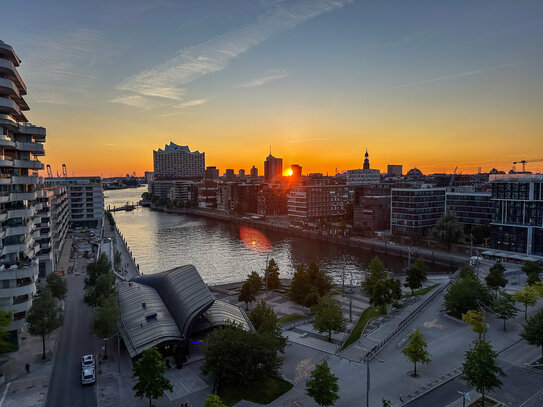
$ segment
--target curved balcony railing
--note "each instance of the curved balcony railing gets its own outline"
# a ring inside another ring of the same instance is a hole
[[[42,143],[24,142],[16,142],[16,148],[21,151],[29,151],[31,152],[43,154],[44,152],[44,147]]]
[[[11,61],[4,59],[0,59],[0,71],[16,82],[22,94],[26,94],[27,90],[26,86],[24,82],[18,72],[15,66]]]
[[[27,160],[15,159],[13,162],[14,167],[19,168],[24,168],[35,169],[40,170],[44,168],[44,165],[38,160]]]

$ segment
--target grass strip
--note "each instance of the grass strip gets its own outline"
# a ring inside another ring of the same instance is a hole
[[[372,319],[383,314],[381,312],[376,306],[371,306],[365,310],[361,315],[356,325],[351,332],[349,336],[342,346],[340,351],[342,351],[355,342],[359,339],[367,323]]]
[[[437,284],[430,286],[413,292],[412,294],[407,294],[402,296],[402,298],[406,298],[414,296],[418,296],[423,295],[429,292],[439,285],[440,284]]]
[[[280,325],[290,322],[291,322],[304,317],[304,315],[294,313],[292,314],[286,315],[277,319],[277,324]]]

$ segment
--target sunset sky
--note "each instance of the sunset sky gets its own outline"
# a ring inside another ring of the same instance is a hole
[[[415,166],[426,172],[477,172],[477,168],[510,170],[513,160],[543,159],[543,0],[457,0],[453,1],[383,0],[379,1],[343,0],[5,0],[10,17],[2,20],[0,38],[13,47],[23,61],[19,70],[29,89],[26,99],[31,108],[27,115],[30,121],[48,128],[45,161],[57,171],[66,162],[69,174],[110,176],[152,170],[152,151],[171,141],[206,153],[206,165],[247,170],[254,164],[261,170],[271,144],[273,154],[284,158],[284,165],[301,164],[304,173],[341,171],[361,167],[365,148],[369,150],[372,167],[386,170],[386,164],[403,164],[405,171]],[[531,171],[543,171],[543,161],[527,165]]]

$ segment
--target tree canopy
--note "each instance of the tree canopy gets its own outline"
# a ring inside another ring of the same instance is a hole
[[[476,277],[464,277],[466,278],[461,278],[451,285],[445,295],[445,304],[449,314],[455,317],[460,318],[462,314],[472,309],[478,309],[479,307],[477,300],[485,304],[491,304],[492,300],[491,294],[487,287],[480,282]]]
[[[482,312],[477,310],[469,310],[464,314],[462,314],[462,320],[469,324],[474,332],[478,334],[478,339],[480,340],[485,328],[484,327],[484,316]]]
[[[442,244],[446,245],[449,251],[452,245],[453,244],[458,244],[464,241],[463,225],[459,223],[456,215],[454,212],[448,211],[440,218],[435,227],[431,230],[430,237]]]
[[[290,293],[293,300],[297,303],[304,306],[311,307],[318,303],[320,297],[328,294],[332,286],[332,282],[331,278],[326,271],[322,270],[314,260],[307,267],[303,264],[298,265],[290,286]]]
[[[368,272],[362,282],[362,287],[367,294],[370,295],[372,290],[376,283],[387,278],[387,275],[385,271],[385,267],[383,263],[377,255],[371,261],[368,267]]]
[[[527,321],[523,327],[523,329],[520,334],[521,338],[525,340],[528,343],[535,346],[541,346],[542,350],[542,360],[543,358],[543,309],[540,309],[533,314]]]
[[[94,308],[101,307],[105,300],[115,295],[116,291],[115,282],[115,278],[114,274],[108,271],[109,272],[98,275],[93,285],[88,285],[85,292],[84,299],[86,303],[90,306]]]
[[[263,285],[262,279],[258,273],[254,271],[252,271],[248,276],[247,280],[245,281],[250,284],[254,291],[256,293],[262,289],[262,285]]]
[[[326,360],[325,360],[315,366],[314,370],[311,372],[310,377],[306,382],[306,394],[314,399],[317,404],[322,407],[327,406],[333,406],[339,398],[338,392],[339,392],[338,378],[331,372]]]
[[[215,330],[208,335],[203,347],[205,358],[202,370],[204,374],[213,377],[215,384],[215,388],[222,383],[235,383],[245,385],[249,384],[260,376],[266,374],[274,374],[281,365],[281,361],[278,356],[279,346],[277,339],[266,333],[255,333],[246,331],[235,325],[229,325]]]
[[[543,267],[539,264],[535,262],[531,261],[525,261],[522,266],[522,270],[527,276],[527,281],[528,285],[533,285],[537,282],[540,281],[539,276],[543,269]]]
[[[392,277],[388,277],[384,279],[378,281],[374,284],[369,296],[370,304],[374,305],[380,308],[381,312],[386,315],[387,309],[387,305],[391,304],[401,298],[401,285],[400,281]]]
[[[492,308],[496,314],[498,318],[503,320],[503,326],[504,332],[506,329],[506,320],[510,319],[515,317],[518,311],[515,306],[515,302],[510,294],[502,290],[499,290],[493,301]]]
[[[5,329],[9,326],[12,321],[12,312],[6,312],[0,308],[0,353],[10,352],[16,350],[15,344],[6,339],[10,334]]]
[[[34,299],[33,303],[27,314],[26,320],[28,325],[28,331],[33,336],[42,336],[42,359],[45,359],[45,344],[47,336],[62,325],[63,321],[63,314],[55,299],[52,295],[49,289],[45,288],[38,297]]]
[[[418,375],[417,374],[417,363],[422,363],[427,364],[431,362],[430,354],[427,349],[427,344],[425,340],[423,335],[418,328],[416,330],[408,335],[409,341],[408,345],[402,349],[402,353],[414,364],[414,376]]]
[[[505,287],[507,283],[507,280],[504,275],[505,267],[501,263],[497,262],[490,268],[489,273],[485,279],[487,286],[492,289],[497,289],[500,287]]]
[[[256,300],[255,291],[253,286],[249,281],[245,281],[243,285],[241,287],[240,292],[238,296],[238,300],[244,302],[246,305],[246,310],[248,310],[248,304]]]
[[[220,397],[218,395],[214,394],[210,394],[207,398],[205,402],[205,406],[203,407],[227,407],[222,401]]]
[[[536,303],[540,294],[537,286],[532,286],[528,285],[521,290],[513,294],[512,297],[514,301],[522,303],[525,307],[525,319],[527,319],[527,312],[528,306],[534,306]]]
[[[156,399],[162,396],[166,390],[173,392],[173,387],[168,379],[164,375],[167,369],[166,365],[163,360],[161,355],[156,348],[150,348],[142,351],[142,357],[135,362],[133,369],[133,377],[139,379],[132,389],[136,392],[136,396],[140,398],[148,398],[150,407],[152,404],[152,399]]]
[[[464,378],[469,385],[474,387],[483,395],[483,407],[484,401],[485,391],[501,387],[502,383],[498,376],[504,374],[502,370],[496,362],[497,354],[487,342],[482,340],[477,342],[474,346],[465,353],[465,360],[462,365]]]
[[[265,270],[264,279],[268,290],[278,289],[281,286],[279,278],[279,268],[277,264],[273,258],[269,262]]]
[[[411,289],[412,293],[413,293],[415,289],[422,287],[422,283],[427,280],[427,265],[423,258],[419,256],[415,261],[411,267],[407,270],[407,274],[405,286]]]
[[[118,332],[118,328],[117,324],[120,318],[120,310],[115,295],[106,299],[102,305],[93,315],[91,322],[91,332],[99,338],[106,339]],[[104,345],[104,357],[107,358],[107,344]]]
[[[319,303],[312,308],[315,315],[313,325],[316,330],[320,332],[328,332],[328,341],[331,341],[331,332],[344,332],[346,329],[346,321],[343,315],[342,309],[338,301],[335,300],[329,296],[320,297]]]
[[[66,280],[62,277],[54,273],[50,273],[46,278],[47,288],[50,290],[53,297],[59,300],[64,300],[66,296],[68,288],[67,289],[67,284]]]

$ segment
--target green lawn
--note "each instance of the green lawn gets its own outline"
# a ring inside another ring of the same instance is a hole
[[[306,316],[294,313],[292,314],[286,315],[277,319],[277,324],[280,325],[305,317]]]
[[[403,295],[402,298],[406,298],[417,295],[423,295],[429,292],[433,289],[439,285],[440,284],[436,284],[419,290],[414,291],[413,294],[411,294]]]
[[[360,317],[360,318],[356,325],[351,332],[349,336],[343,345],[341,349],[343,350],[353,343],[357,341],[360,337],[364,328],[369,321],[374,318],[378,316],[382,315],[379,309],[374,306],[371,306],[365,310]]]
[[[247,400],[259,404],[268,404],[292,388],[293,384],[289,382],[273,376],[264,376],[257,380],[247,385],[235,385],[231,384],[225,385],[220,385],[218,393],[225,404],[231,406],[242,400]]]

